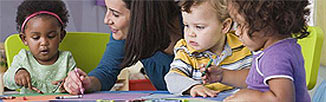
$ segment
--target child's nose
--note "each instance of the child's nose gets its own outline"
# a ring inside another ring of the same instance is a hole
[[[40,42],[41,46],[47,46],[49,44],[48,39],[44,38],[41,38],[41,44]]]
[[[191,37],[196,37],[196,35],[194,31],[190,29],[188,29],[187,35]]]

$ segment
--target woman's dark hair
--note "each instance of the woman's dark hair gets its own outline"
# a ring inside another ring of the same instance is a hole
[[[121,65],[122,68],[130,66],[136,63],[138,60],[152,56],[156,52],[165,50],[169,46],[170,42],[170,34],[181,34],[181,30],[179,25],[178,17],[180,10],[176,3],[172,0],[132,0],[130,4],[130,22],[128,34],[126,39],[125,50],[125,56],[123,61]],[[128,3],[126,3],[127,7],[128,9]],[[123,0],[126,1],[131,1],[129,0]]]
[[[122,1],[126,4],[126,8],[130,10],[131,5],[131,1],[133,0],[124,0]]]
[[[16,19],[17,27],[18,32],[24,32],[20,30],[22,29],[21,28],[22,24],[27,17],[36,12],[43,11],[47,11],[52,12],[59,16],[63,23],[62,27],[63,29],[66,27],[68,20],[69,15],[64,2],[60,0],[24,0],[18,7]],[[41,16],[46,15],[48,14],[41,14],[37,16]],[[59,21],[58,22],[60,25]],[[25,28],[26,30],[26,27]]]
[[[309,35],[309,32],[307,32],[307,28],[306,21],[307,23],[307,18],[310,12],[306,7],[309,3],[308,0],[232,0],[232,1],[228,3],[232,3],[233,7],[237,10],[239,14],[243,16],[247,24],[244,26],[248,26],[248,33],[251,38],[253,32],[259,31],[266,27],[275,31],[281,35],[284,36],[294,36],[294,38],[296,38],[300,39],[305,37]]]

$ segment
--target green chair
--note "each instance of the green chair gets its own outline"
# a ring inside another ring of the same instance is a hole
[[[305,61],[304,65],[305,63],[306,76],[307,86],[309,90],[313,89],[316,83],[318,72],[318,70],[320,66],[320,61],[321,51],[323,43],[323,33],[321,29],[322,28],[316,27],[311,26],[307,28],[309,29],[307,30],[311,33],[310,34],[308,37],[298,40],[298,43],[301,45],[302,49],[302,53]]]
[[[97,66],[100,61],[105,50],[107,44],[110,38],[110,34],[106,33],[102,33],[84,32],[67,32],[67,33],[64,39],[61,43],[59,49],[61,50],[70,51],[72,54],[77,64],[77,67],[88,73],[89,72]],[[5,48],[7,60],[7,62],[8,68],[11,64],[14,56],[23,48],[28,49],[28,47],[23,44],[18,34],[13,34],[6,39],[5,44]]]

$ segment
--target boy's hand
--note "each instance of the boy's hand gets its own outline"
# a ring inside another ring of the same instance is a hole
[[[78,71],[74,71],[74,70],[69,72],[67,78],[65,80],[64,84],[64,88],[68,93],[73,94],[77,94],[81,93],[81,90],[82,88],[87,89],[90,87],[91,81],[87,75],[86,73],[79,69],[76,70]],[[76,76],[79,74],[80,77]]]
[[[25,86],[23,87],[28,88],[32,90],[31,79],[30,75],[25,69],[21,68],[22,69],[19,69],[16,73],[14,78],[17,85],[21,86]]]
[[[223,71],[225,71],[217,66],[212,66],[206,69],[203,67],[200,68],[201,73],[202,72],[206,71],[206,73],[202,78],[204,84],[209,83],[221,82],[223,78]]]
[[[219,91],[214,91],[207,88],[203,85],[197,85],[193,86],[190,90],[190,95],[193,97],[200,96],[205,97],[210,96],[211,97],[215,97]]]

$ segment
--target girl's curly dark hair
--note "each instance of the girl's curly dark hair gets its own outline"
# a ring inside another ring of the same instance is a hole
[[[62,21],[63,23],[62,27],[64,30],[67,25],[69,14],[68,16],[68,11],[64,2],[60,0],[24,0],[18,7],[16,19],[17,27],[18,32],[24,32],[20,30],[22,29],[21,28],[22,24],[27,17],[32,14],[36,12],[43,11],[47,11],[52,12],[58,15]],[[39,16],[43,15],[42,13],[41,15],[37,15]]]
[[[292,36],[292,37],[300,39],[305,37],[309,35],[309,32],[307,32],[307,26],[306,24],[308,15],[310,14],[310,10],[305,7],[309,4],[308,0],[233,0],[230,2],[234,8],[235,6],[236,12],[237,10],[239,14],[243,16],[247,24],[246,25],[249,29],[248,33],[251,37],[253,32],[259,31],[266,27],[272,29],[270,30],[278,31],[279,34],[283,36]]]

